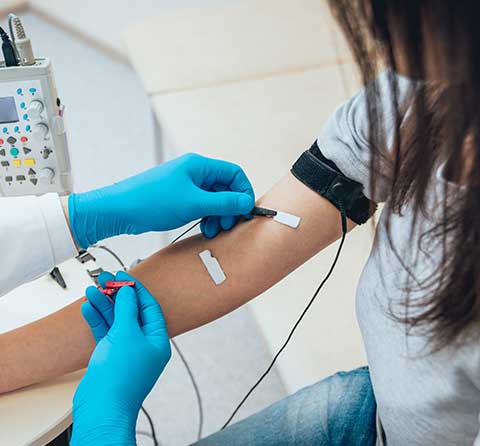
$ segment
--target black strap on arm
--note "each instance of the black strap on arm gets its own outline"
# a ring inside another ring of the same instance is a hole
[[[363,185],[356,181],[350,179],[343,174],[338,168],[334,162],[325,158],[316,141],[311,148],[303,153],[293,166],[291,171],[294,176],[308,187],[328,200],[341,211],[345,212],[349,219],[360,225],[366,222],[376,210],[376,204],[364,196],[363,191]]]

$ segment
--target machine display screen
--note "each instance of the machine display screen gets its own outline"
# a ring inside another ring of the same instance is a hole
[[[16,105],[14,97],[0,97],[0,122],[1,124],[18,122],[19,120],[17,112]]]

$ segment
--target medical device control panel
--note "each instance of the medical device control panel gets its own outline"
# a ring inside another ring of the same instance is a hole
[[[41,195],[52,191],[64,195],[71,193],[72,185],[71,172],[63,112],[64,108],[57,94],[50,60],[46,58],[38,58],[33,65],[23,66],[0,66],[0,195],[8,196]]]

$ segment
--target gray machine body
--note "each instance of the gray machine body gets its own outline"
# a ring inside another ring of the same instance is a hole
[[[15,196],[38,195],[54,192],[64,196],[72,191],[72,177],[63,112],[63,106],[58,98],[51,62],[46,58],[37,58],[35,64],[30,66],[0,67],[0,196]]]

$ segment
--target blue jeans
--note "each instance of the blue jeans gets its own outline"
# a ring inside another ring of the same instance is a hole
[[[340,372],[277,402],[264,410],[200,441],[194,446],[334,446],[374,446],[376,441],[376,404],[367,366],[348,372]]]

